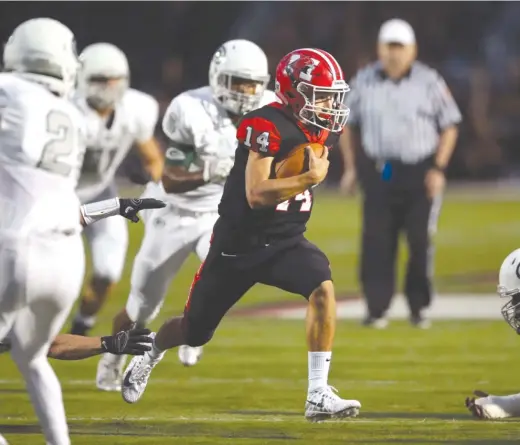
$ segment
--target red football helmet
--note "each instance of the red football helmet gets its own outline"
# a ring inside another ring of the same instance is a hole
[[[334,132],[341,132],[347,121],[350,110],[345,104],[345,97],[350,88],[346,82],[341,68],[333,56],[324,50],[306,48],[293,51],[283,57],[277,67],[276,74],[275,90],[278,97],[284,104],[291,108],[294,114],[303,122]]]

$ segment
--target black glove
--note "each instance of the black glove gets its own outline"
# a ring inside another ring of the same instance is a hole
[[[117,355],[127,354],[132,355],[144,355],[145,352],[152,350],[150,345],[154,340],[148,335],[152,332],[148,329],[133,329],[126,331],[121,331],[112,336],[106,336],[101,338],[101,343],[103,351],[109,353]]]
[[[135,199],[129,199],[119,198],[120,210],[120,215],[130,220],[136,224],[139,220],[137,214],[140,210],[163,208],[167,205],[162,201],[153,198]]]

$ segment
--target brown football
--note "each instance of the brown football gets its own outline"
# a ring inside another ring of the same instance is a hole
[[[296,176],[303,173],[308,170],[308,155],[306,152],[306,147],[310,146],[313,150],[316,156],[320,157],[323,153],[324,149],[324,145],[317,143],[304,143],[297,146],[291,150],[287,157],[278,162],[275,166],[275,173],[277,178],[286,178]]]

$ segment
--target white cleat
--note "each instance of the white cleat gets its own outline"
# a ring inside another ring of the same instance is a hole
[[[116,355],[105,353],[101,358],[98,364],[96,378],[96,385],[99,390],[106,391],[121,391],[122,376],[123,368],[126,362],[126,355]]]
[[[128,403],[136,403],[142,396],[146,388],[151,372],[164,356],[164,351],[156,358],[151,357],[149,352],[147,352],[142,356],[137,356],[133,358],[124,373],[121,391],[123,399]],[[155,337],[155,333],[151,333],[149,337],[153,338]]]
[[[342,399],[336,394],[337,390],[331,386],[327,386],[313,391],[308,394],[305,406],[305,418],[312,422],[320,422],[329,419],[337,419],[349,417],[356,417],[359,413],[361,406],[360,402],[356,400],[346,400]]]
[[[181,345],[178,350],[178,356],[180,361],[184,366],[188,367],[193,366],[199,361],[201,357],[203,352],[203,346],[195,347],[191,347],[187,345]]]

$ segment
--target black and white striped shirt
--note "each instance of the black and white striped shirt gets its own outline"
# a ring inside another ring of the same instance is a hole
[[[415,163],[428,157],[436,151],[439,141],[439,134],[443,129],[461,122],[461,114],[445,82],[438,72],[419,62],[414,62],[408,75],[398,81],[394,81],[386,76],[379,61],[360,70],[350,82],[351,91],[346,99],[351,110],[348,125],[360,128],[362,146],[366,154],[371,158],[381,160],[399,160],[405,163]]]

